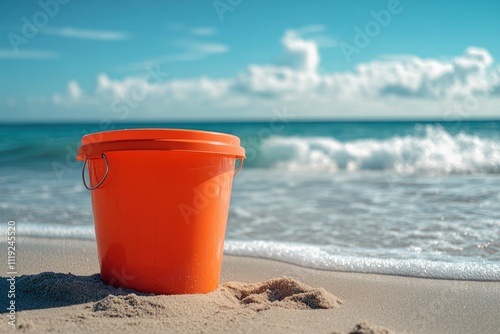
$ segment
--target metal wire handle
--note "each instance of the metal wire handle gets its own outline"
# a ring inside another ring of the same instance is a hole
[[[91,191],[97,189],[105,180],[108,174],[109,170],[109,166],[107,158],[104,153],[102,153],[102,157],[105,161],[106,167],[105,173],[103,177],[100,182],[96,185],[92,187],[89,187],[86,182],[85,177],[85,170],[87,165],[88,159],[88,157],[85,158],[84,164],[82,170],[82,180],[84,185],[87,190]],[[241,170],[243,166],[243,158],[239,158],[240,162],[240,163],[237,170],[235,171],[234,176],[235,177]]]
[[[240,159],[240,163],[238,168],[234,174],[233,177],[234,177],[241,171],[243,164],[243,160],[244,162],[243,158],[238,158],[239,161]]]
[[[85,177],[85,169],[87,165],[88,157],[85,158],[84,164],[82,170],[82,177],[83,183],[87,190],[91,191],[96,189],[103,183],[107,176],[109,170],[108,161],[104,153],[102,153],[102,158],[104,158],[106,164],[106,168],[105,173],[103,177],[99,183],[93,187],[89,187],[86,182]],[[90,172],[89,175],[90,177]]]

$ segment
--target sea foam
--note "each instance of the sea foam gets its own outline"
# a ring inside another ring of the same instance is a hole
[[[418,259],[389,259],[361,257],[341,256],[330,253],[318,246],[300,244],[259,241],[228,241],[225,245],[225,253],[231,255],[246,256],[264,258],[286,262],[310,268],[323,270],[382,274],[397,275],[426,278],[466,280],[491,281],[500,281],[500,265],[493,263],[465,262],[453,262],[433,261]]]
[[[224,253],[230,255],[245,256],[262,258],[286,262],[297,265],[314,269],[351,272],[397,275],[427,278],[488,281],[500,281],[500,264],[475,262],[456,262],[432,261],[420,259],[388,259],[348,256],[343,256],[332,254],[320,246],[294,243],[286,243],[270,241],[241,241],[229,240],[225,242]],[[33,237],[96,240],[93,226],[44,226],[32,224],[24,224],[19,226],[17,235],[25,237]],[[6,238],[6,231],[0,231],[0,237]]]
[[[294,171],[346,171],[351,172],[363,170],[390,170],[407,173],[440,174],[500,174],[500,141],[490,138],[484,138],[472,134],[460,133],[453,135],[446,131],[443,127],[436,125],[426,125],[417,133],[405,136],[398,136],[382,139],[365,139],[343,142],[331,137],[319,137],[275,136],[268,138],[261,143],[258,167],[271,168],[277,168]]]

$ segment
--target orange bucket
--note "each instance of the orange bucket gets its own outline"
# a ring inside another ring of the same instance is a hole
[[[91,194],[98,253],[102,279],[110,285],[158,294],[208,293],[218,287],[223,254],[223,248],[233,177],[241,169],[245,153],[238,137],[226,134],[201,131],[169,129],[136,129],[94,133],[84,136],[76,159],[85,161],[82,173],[83,182]],[[85,181],[85,168],[88,164],[89,184]],[[234,172],[237,159],[241,159],[238,170]]]

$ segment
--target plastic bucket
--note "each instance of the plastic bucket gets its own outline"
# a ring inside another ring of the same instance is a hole
[[[233,177],[241,168],[245,153],[238,137],[226,134],[201,131],[168,129],[136,129],[95,133],[84,136],[76,159],[85,161],[82,173],[83,182],[91,193],[98,253],[102,279],[110,285],[159,294],[207,293],[218,287],[223,254],[223,248]],[[88,183],[85,179],[86,165],[89,171]],[[235,174],[236,159],[240,159],[239,167]]]

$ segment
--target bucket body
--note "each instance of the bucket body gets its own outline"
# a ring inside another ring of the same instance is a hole
[[[128,151],[126,139],[121,149],[102,151],[97,149],[99,157],[86,155],[89,172],[89,182],[92,187],[105,179],[91,194],[98,251],[102,280],[112,285],[159,294],[206,293],[218,288],[223,253],[223,247],[236,159],[243,157],[216,151],[204,151],[167,149],[142,149],[138,146]],[[197,130],[198,140],[203,141],[203,132]],[[147,132],[149,130],[127,130]]]

